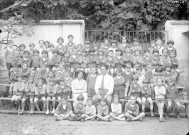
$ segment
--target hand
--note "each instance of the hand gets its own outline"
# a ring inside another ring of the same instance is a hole
[[[134,113],[132,111],[128,110],[127,112],[131,114]]]

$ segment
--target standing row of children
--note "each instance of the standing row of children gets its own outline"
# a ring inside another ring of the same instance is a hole
[[[126,38],[123,38],[122,43],[118,44],[114,39],[110,44],[106,38],[103,43],[90,45],[90,42],[86,41],[84,46],[80,45],[80,44],[76,46],[73,42],[73,36],[69,34],[68,38],[69,42],[65,45],[63,45],[64,41],[60,36],[57,40],[58,45],[56,47],[48,41],[39,40],[39,49],[35,49],[36,46],[33,43],[29,45],[30,50],[27,50],[25,45],[21,44],[17,49],[13,49],[14,42],[10,40],[5,54],[7,69],[8,67],[11,84],[9,92],[14,103],[19,104],[19,100],[22,100],[21,114],[24,112],[26,101],[29,100],[30,104],[31,114],[35,109],[40,110],[39,103],[40,98],[43,102],[43,107],[47,115],[49,112],[49,103],[52,102],[52,113],[55,113],[56,102],[57,98],[61,104],[65,99],[72,99],[72,81],[76,76],[76,71],[83,71],[84,75],[82,79],[86,80],[87,88],[87,93],[89,100],[92,100],[95,93],[94,89],[97,76],[101,74],[101,65],[105,65],[108,66],[108,72],[114,79],[114,88],[113,95],[119,99],[129,99],[132,101],[127,104],[134,102],[136,98],[136,102],[142,107],[142,112],[145,112],[146,99],[150,104],[151,116],[153,116],[153,104],[152,99],[156,99],[161,122],[165,121],[163,117],[163,109],[166,97],[168,103],[166,119],[168,116],[172,102],[175,102],[180,111],[180,104],[178,98],[178,90],[176,86],[179,76],[182,71],[178,69],[178,61],[176,57],[177,55],[176,49],[173,47],[174,43],[171,39],[164,48],[160,45],[162,44],[159,38],[156,42],[151,40],[151,47],[147,49],[142,54],[142,48],[136,39],[133,40],[133,47],[126,43]],[[136,119],[132,117],[137,115],[129,115],[134,114],[138,107],[135,105],[128,106],[123,104],[120,105],[126,113],[123,115],[114,114],[113,112],[109,115],[115,119],[123,120],[125,116],[132,120]],[[79,117],[78,119],[84,120],[82,115],[74,113],[76,109],[74,106],[73,113],[68,113],[69,116]],[[120,112],[119,107],[111,107],[108,104],[109,110],[118,109],[114,112]],[[67,106],[63,105],[64,106],[58,105],[57,109],[58,111],[62,106],[64,111]],[[109,116],[101,118],[104,120],[109,120]],[[114,98],[113,103],[116,102],[117,98]],[[83,107],[79,105],[75,107],[81,108]],[[179,118],[179,110],[176,118]],[[86,120],[89,119],[85,114]],[[139,116],[144,116],[143,113]]]

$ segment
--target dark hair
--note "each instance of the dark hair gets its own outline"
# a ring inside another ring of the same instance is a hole
[[[104,67],[105,67],[107,71],[108,67],[106,64],[101,64],[101,68]]]
[[[84,75],[84,72],[80,70],[76,72],[76,78],[77,78],[79,73],[83,73],[81,74]]]
[[[68,38],[72,37],[73,39],[74,37],[74,36],[70,34],[69,36],[68,34]]]

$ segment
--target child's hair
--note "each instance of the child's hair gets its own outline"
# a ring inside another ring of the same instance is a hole
[[[38,53],[39,55],[39,51],[40,50],[36,49],[32,52],[34,53]]]
[[[53,55],[54,53],[58,54],[58,50],[56,49],[55,48],[52,52]]]
[[[79,95],[77,98],[77,100],[82,100],[83,101],[84,100],[84,96],[83,95]]]
[[[19,48],[24,47],[25,48],[27,47],[23,44],[21,44],[20,43]]]
[[[113,97],[113,101],[114,99],[118,99],[119,101],[119,97],[116,93]]]
[[[29,47],[33,47],[31,46],[35,47],[35,44],[34,43],[30,43],[29,46]]]
[[[61,37],[60,36],[57,40],[58,43],[60,39],[61,40],[64,42],[64,39]]]
[[[43,40],[39,40],[38,43],[41,43],[39,44],[43,43],[44,45],[44,41]]]
[[[157,83],[158,79],[159,81],[160,79],[163,84],[163,79],[162,78],[157,78],[156,81]]]
[[[69,36],[68,34],[68,38],[71,38],[69,37],[74,38],[74,36],[70,34]]]
[[[153,55],[154,53],[158,53],[159,55],[159,50],[157,49],[153,49],[153,53],[152,51]]]
[[[106,103],[107,102],[106,98],[101,98],[102,99],[99,101],[104,102]]]
[[[173,44],[174,46],[174,41],[173,40],[169,40],[168,39],[167,44]]]
[[[22,53],[24,54],[28,54],[29,55],[30,54],[29,51],[26,50]]]

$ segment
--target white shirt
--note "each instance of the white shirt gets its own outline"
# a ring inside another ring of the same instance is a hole
[[[107,74],[104,76],[104,89],[107,89],[108,90],[108,94],[112,94],[113,92],[114,85],[114,81],[113,77]],[[95,91],[97,95],[99,92],[98,90],[101,88],[102,78],[103,80],[103,75],[99,75],[96,80],[95,87]]]
[[[74,94],[75,94],[82,92],[87,92],[87,85],[86,81],[82,79],[80,80],[76,78],[76,79],[73,80],[71,84],[72,92]]]
[[[165,86],[160,86],[162,87],[155,86],[154,88],[155,94],[155,98],[160,98],[164,99],[166,94],[166,91]]]

